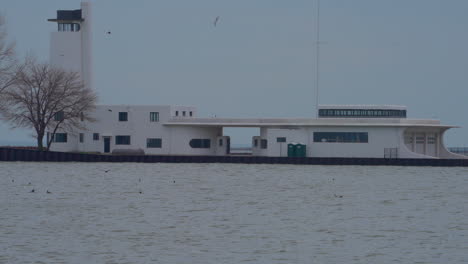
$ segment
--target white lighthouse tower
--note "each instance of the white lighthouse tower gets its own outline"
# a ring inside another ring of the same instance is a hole
[[[91,3],[87,2],[81,2],[81,9],[73,10],[57,10],[57,18],[52,19],[48,19],[48,21],[57,23],[57,32],[51,32],[50,51],[50,63],[55,66],[62,68],[69,71],[74,71],[79,73],[85,86],[93,89],[92,66],[92,37],[91,30],[92,26],[91,11]]]

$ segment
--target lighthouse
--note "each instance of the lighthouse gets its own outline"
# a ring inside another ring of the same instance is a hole
[[[81,9],[71,10],[58,10],[56,18],[47,20],[57,24],[57,31],[51,33],[50,46],[50,63],[54,66],[61,68],[68,71],[73,71],[79,74],[84,85],[89,88],[93,88],[92,67],[92,28],[91,3],[87,2],[81,2]]]

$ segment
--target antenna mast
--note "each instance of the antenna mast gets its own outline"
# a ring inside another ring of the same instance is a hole
[[[319,72],[320,54],[320,0],[317,0],[317,4],[316,25],[316,77],[316,81],[315,85],[316,91],[316,116],[318,119],[319,115],[319,82],[319,78],[320,70]]]

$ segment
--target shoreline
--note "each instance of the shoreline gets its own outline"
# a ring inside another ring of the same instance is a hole
[[[99,154],[40,151],[22,148],[10,148],[0,147],[0,161],[47,162],[119,162],[146,163],[229,163],[252,164],[280,164],[303,165],[338,165],[381,166],[419,166],[442,167],[468,167],[468,159],[409,159],[367,158],[331,158],[291,157],[275,157],[257,156],[241,155],[219,156],[172,155],[117,155]]]

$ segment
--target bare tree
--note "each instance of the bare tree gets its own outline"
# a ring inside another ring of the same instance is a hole
[[[84,121],[95,121],[90,117],[90,112],[94,110],[97,97],[95,92],[91,89],[84,86],[78,73],[74,72],[69,72],[46,63],[37,63],[35,59],[29,58],[19,69],[15,75],[14,81],[10,88],[5,90],[0,103],[4,106],[0,111],[3,117],[14,127],[21,127],[32,128],[36,131],[37,145],[39,149],[43,150],[43,139],[46,132],[50,132],[52,136],[48,138],[46,148],[49,149],[53,141],[53,136],[57,131],[61,129],[72,132],[74,128],[84,129]]]
[[[15,56],[15,42],[7,42],[7,32],[5,24],[5,19],[0,13],[0,93],[7,88],[12,85],[14,77],[15,69],[17,62]]]

